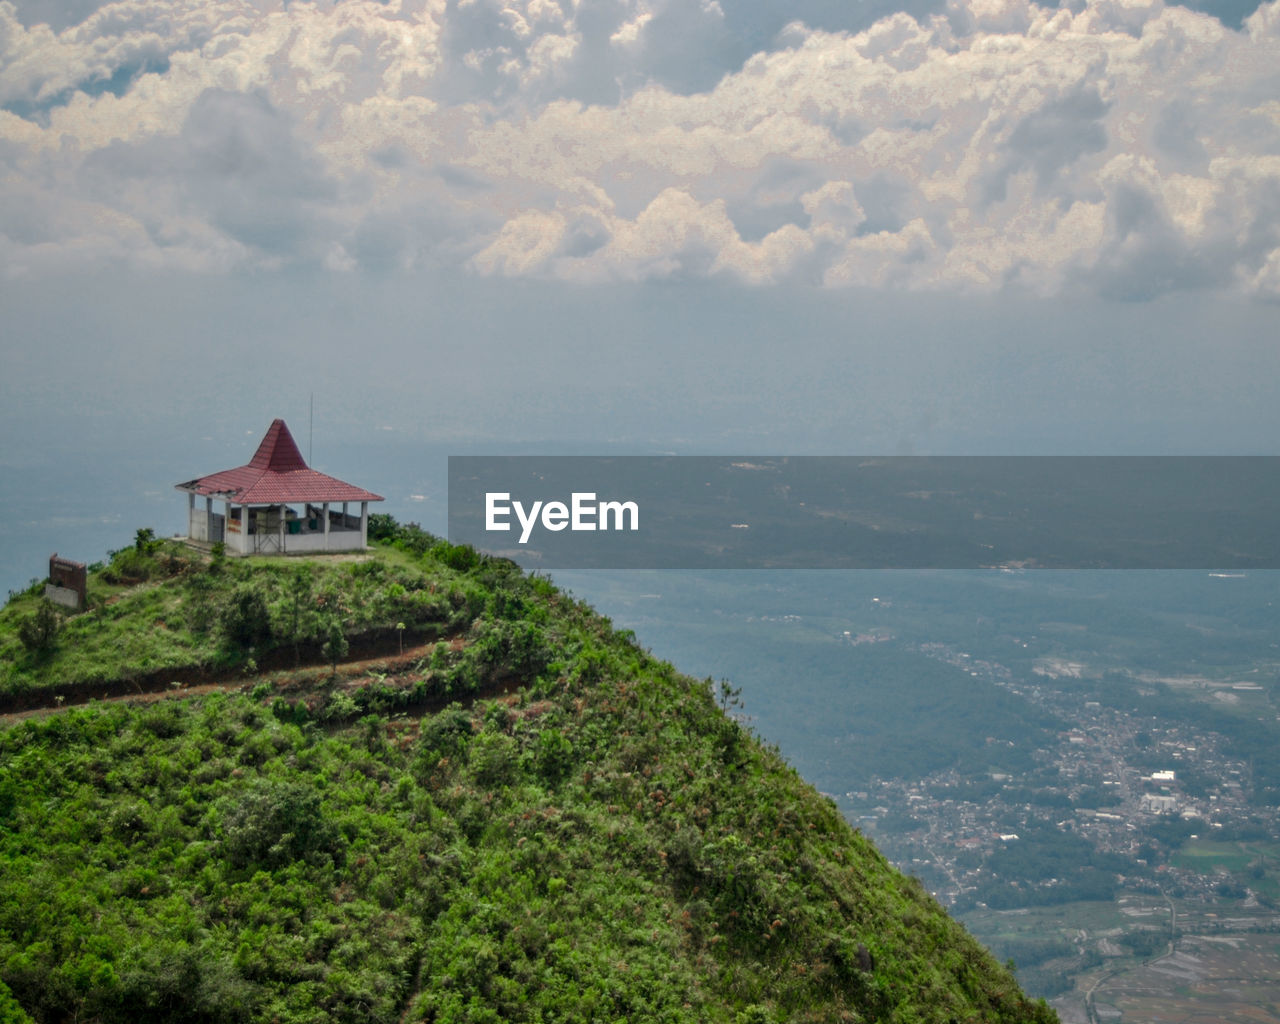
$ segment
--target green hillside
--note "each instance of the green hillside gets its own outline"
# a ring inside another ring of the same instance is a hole
[[[132,560],[141,581],[110,584],[100,574],[90,586],[95,607],[33,645],[36,597],[19,596],[0,614],[0,649],[11,666],[4,698],[49,708],[0,729],[0,1019],[37,1021],[744,1021],[1051,1022],[1049,1009],[1027,1001],[1011,977],[913,881],[897,872],[773,751],[733,719],[729,687],[691,679],[647,653],[587,607],[508,564],[449,547],[415,529],[380,523],[384,541],[370,561],[262,564],[209,560],[143,543],[115,560]],[[123,677],[151,684],[181,666],[226,688],[197,695],[60,706],[85,697],[84,679],[107,692]],[[61,691],[57,665],[97,672],[84,655],[98,630],[116,637],[103,672],[72,679]],[[135,633],[160,635],[138,666],[118,650]],[[333,665],[374,652],[374,661]]]

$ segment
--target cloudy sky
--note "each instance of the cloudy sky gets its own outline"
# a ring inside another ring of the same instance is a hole
[[[391,432],[410,442],[621,443],[640,451],[1273,451],[1280,422],[1280,1],[1203,0],[1198,9],[1151,0],[858,0],[443,0],[280,4],[239,0],[0,0],[0,456],[8,472],[126,445],[137,460],[189,436],[251,447],[275,414],[300,422],[313,392],[331,435]]]
[[[904,12],[857,3],[788,4],[719,0],[508,0],[309,4],[132,0],[104,5],[0,2],[1,259],[8,280],[103,266],[219,275],[238,271],[421,272],[458,267],[479,278],[602,284],[696,279],[768,287],[870,288],[970,294],[1010,289],[1142,300],[1176,290],[1205,289],[1273,301],[1280,297],[1280,6],[1212,15],[1153,0],[1111,0],[1043,8],[1020,0],[927,0]]]

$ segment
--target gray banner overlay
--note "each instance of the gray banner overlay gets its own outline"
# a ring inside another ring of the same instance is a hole
[[[1153,456],[972,457],[462,456],[449,458],[449,539],[536,569],[910,568],[1073,568],[1280,569],[1280,456]]]

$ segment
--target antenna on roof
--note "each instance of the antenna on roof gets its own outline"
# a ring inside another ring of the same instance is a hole
[[[312,449],[313,435],[314,413],[314,394],[313,390],[310,394],[309,428],[308,445],[308,465],[312,464]]]

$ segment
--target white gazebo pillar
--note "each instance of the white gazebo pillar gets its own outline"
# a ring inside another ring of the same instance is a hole
[[[211,496],[206,496],[205,501],[205,541],[211,543],[213,540],[213,500]]]
[[[361,549],[367,548],[368,509],[369,501],[361,501]]]
[[[330,502],[323,502],[324,534],[324,549],[327,553],[329,549],[330,533]]]
[[[194,491],[188,491],[188,531],[187,536],[191,539],[195,539],[192,533],[192,528],[194,516],[195,500],[195,495]]]
[[[286,507],[283,503],[279,505],[279,553],[285,553],[286,536],[285,538],[286,531],[285,512]]]

